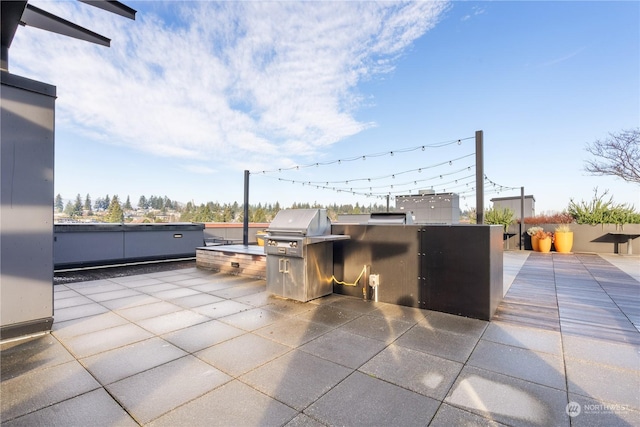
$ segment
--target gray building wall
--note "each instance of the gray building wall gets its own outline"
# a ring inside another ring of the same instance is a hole
[[[406,195],[396,196],[396,206],[395,210],[401,212],[411,212],[415,224],[454,224],[459,223],[460,212],[459,205],[459,195],[451,193],[440,193],[438,194],[430,194]]]
[[[1,89],[0,144],[1,148],[0,237],[0,293],[0,338],[5,339],[51,329],[53,314],[53,221],[54,177],[54,114],[56,91],[55,87],[1,71]]]
[[[511,209],[514,213],[514,218],[518,219],[521,217],[520,213],[521,201],[521,197],[519,196],[514,197],[494,198],[490,200],[493,204],[494,207],[504,209],[502,208],[507,208]],[[524,217],[535,217],[535,199],[533,195],[525,195],[524,200]]]

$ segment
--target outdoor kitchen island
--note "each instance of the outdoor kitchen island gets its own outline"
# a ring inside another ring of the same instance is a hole
[[[330,223],[323,209],[283,210],[269,226],[264,248],[259,246],[226,245],[197,248],[197,266],[226,273],[267,279],[267,291],[277,296],[305,302],[332,293],[347,295],[369,300],[437,311],[490,321],[503,296],[503,238],[501,226],[483,225],[421,225],[391,222],[389,217],[382,221],[378,218],[366,223]]]
[[[426,309],[490,321],[503,297],[503,231],[501,226],[489,225],[434,225],[332,224],[332,233],[350,235],[350,240],[334,243],[334,264],[333,273],[336,279],[333,289],[334,293],[366,298],[388,303]],[[355,281],[363,273],[365,280]],[[348,284],[342,286],[338,281]]]

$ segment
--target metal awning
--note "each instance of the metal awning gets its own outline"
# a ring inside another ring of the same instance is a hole
[[[0,69],[8,71],[8,51],[17,29],[18,25],[29,26],[105,46],[110,46],[110,39],[32,5],[25,1],[15,1],[1,0],[0,5]],[[117,1],[111,0],[78,0],[84,3],[127,18],[135,19],[135,10]]]

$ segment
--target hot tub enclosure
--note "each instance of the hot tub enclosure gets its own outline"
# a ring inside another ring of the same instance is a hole
[[[95,224],[56,224],[54,230],[54,263],[56,268],[99,265],[115,263],[190,257],[195,257],[197,247],[204,246],[204,225],[200,223],[167,223],[139,224],[97,223]]]

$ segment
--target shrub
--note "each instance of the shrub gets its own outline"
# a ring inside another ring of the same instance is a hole
[[[507,229],[510,224],[513,223],[514,212],[508,208],[499,209],[495,207],[493,207],[485,211],[485,223],[489,224],[498,225],[502,225],[506,234]]]
[[[548,215],[540,215],[532,217],[524,217],[524,224],[569,224],[574,222],[574,217],[570,213],[566,212],[556,214]]]
[[[617,204],[613,202],[613,197],[609,197],[609,199],[605,200],[608,190],[599,196],[597,187],[594,191],[594,198],[589,202],[582,201],[578,204],[571,199],[568,209],[569,213],[573,216],[578,224],[587,224],[591,225],[602,224],[615,224],[619,225],[640,223],[640,213],[635,212],[634,207],[626,204]]]

